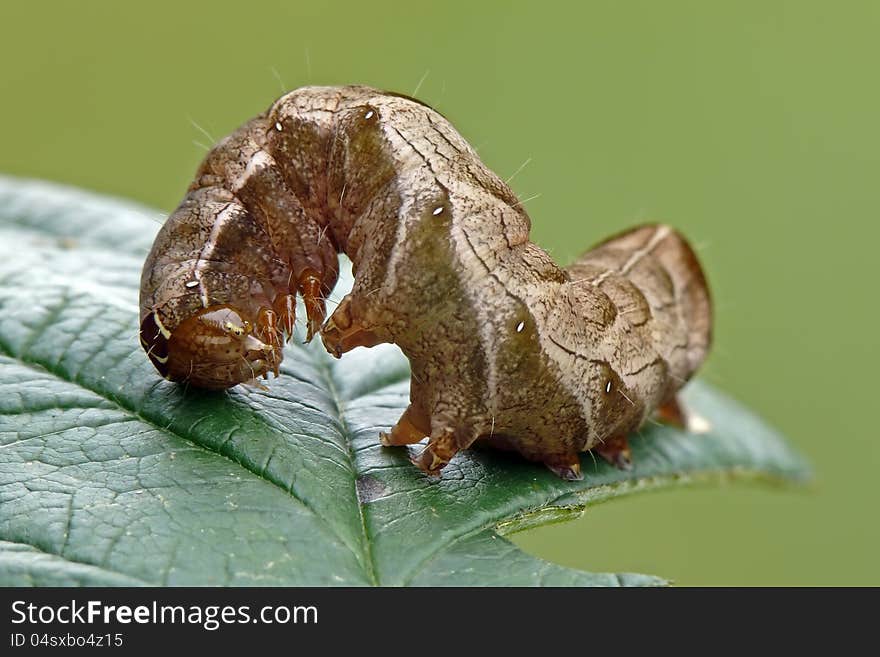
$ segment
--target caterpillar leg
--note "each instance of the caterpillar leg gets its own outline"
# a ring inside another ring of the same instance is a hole
[[[460,449],[453,429],[447,428],[432,434],[428,446],[417,456],[411,459],[412,463],[428,475],[439,475],[439,471],[445,466]]]
[[[628,471],[632,469],[632,457],[630,448],[628,442],[627,433],[612,436],[596,447],[594,449],[601,457],[619,469]]]
[[[392,429],[390,433],[380,432],[380,443],[385,446],[399,446],[417,443],[430,433],[430,425],[427,416],[410,404]]]
[[[576,452],[571,454],[564,454],[558,455],[543,461],[546,467],[563,480],[572,481],[582,480],[583,476],[580,465],[580,458]]]
[[[411,462],[428,475],[436,476],[450,461],[458,452],[469,447],[477,437],[475,432],[464,433],[460,430],[456,430],[447,426],[434,430],[427,446],[419,455],[411,458]]]
[[[211,156],[202,167],[216,168],[231,176],[230,188],[248,208],[258,208],[274,252],[285,260],[296,277],[296,288],[288,291],[301,293],[308,317],[306,342],[310,341],[324,320],[325,310],[322,292],[328,293],[335,283],[338,269],[338,261],[335,248],[326,234],[327,228],[321,225],[303,205],[285,179],[282,167],[268,151],[255,146],[252,132],[261,130],[259,119],[253,126],[244,128],[233,134],[220,153],[220,162],[210,162]],[[246,173],[239,175],[235,167],[229,172],[227,160],[233,153]],[[287,336],[292,333],[293,313],[274,309],[291,328]]]
[[[338,358],[344,353],[358,346],[371,347],[388,340],[383,339],[372,330],[364,327],[353,309],[352,295],[350,294],[344,298],[321,330],[322,340],[328,352]]]
[[[310,342],[313,337],[319,330],[324,321],[326,312],[324,300],[321,292],[322,282],[315,270],[307,269],[300,274],[298,281],[298,288],[303,298],[307,316],[307,331],[306,342]]]
[[[279,294],[275,299],[273,305],[273,309],[277,316],[277,323],[285,335],[288,342],[291,338],[294,330],[296,313],[296,303],[295,294]]]
[[[279,376],[279,370],[281,359],[281,352],[283,345],[283,337],[278,326],[278,317],[275,311],[266,307],[260,309],[257,319],[255,330],[255,334],[258,339],[271,347],[271,352],[272,356],[269,360],[270,366],[276,378]],[[263,378],[267,378],[268,371],[263,373]]]

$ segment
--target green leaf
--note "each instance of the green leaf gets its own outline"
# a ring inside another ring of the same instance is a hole
[[[406,450],[380,447],[376,434],[394,423],[408,400],[408,365],[394,346],[355,350],[336,362],[316,343],[305,347],[295,340],[287,350],[282,375],[264,391],[240,386],[226,393],[191,390],[161,380],[139,347],[137,295],[141,265],[163,215],[156,211],[45,183],[0,177],[0,584],[173,585],[650,585],[664,582],[651,576],[592,574],[556,566],[521,552],[502,535],[530,526],[565,519],[598,501],[642,489],[741,476],[780,481],[806,478],[806,465],[778,435],[738,405],[702,383],[690,385],[685,399],[714,427],[708,435],[692,435],[667,427],[648,426],[634,441],[635,470],[626,474],[584,455],[584,482],[563,482],[544,469],[500,452],[474,451],[457,457],[438,481],[427,478],[408,463]]]

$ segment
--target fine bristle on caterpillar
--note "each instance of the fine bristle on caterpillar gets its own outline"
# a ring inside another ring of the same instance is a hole
[[[679,234],[665,225],[643,225],[605,241],[563,269],[529,239],[530,219],[509,187],[482,163],[472,148],[440,114],[414,99],[361,86],[301,88],[287,94],[209,151],[183,201],[160,230],[144,266],[141,283],[141,343],[156,368],[166,379],[219,390],[278,371],[284,342],[293,333],[296,294],[304,299],[309,340],[319,331],[326,349],[337,357],[356,346],[397,343],[411,364],[410,405],[389,433],[380,435],[383,445],[408,445],[429,437],[428,446],[412,461],[426,473],[438,473],[457,452],[481,441],[543,463],[563,478],[580,478],[579,452],[592,449],[619,467],[630,467],[627,436],[654,413],[670,421],[683,421],[675,394],[705,360],[711,337],[711,306],[706,282],[693,251]],[[324,300],[337,280],[339,251],[352,259],[354,287],[325,321]]]

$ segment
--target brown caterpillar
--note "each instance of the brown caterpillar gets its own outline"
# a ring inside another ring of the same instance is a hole
[[[206,157],[180,206],[163,226],[146,261],[141,281],[141,343],[159,372],[168,379],[208,388],[226,388],[279,370],[283,338],[292,336],[296,293],[301,294],[307,311],[308,341],[318,330],[328,351],[337,356],[355,347],[395,342],[411,362],[411,403],[390,433],[380,435],[383,445],[407,445],[429,436],[429,444],[413,462],[426,473],[437,473],[459,451],[480,440],[542,462],[563,478],[580,478],[579,452],[593,449],[620,467],[630,467],[627,437],[655,410],[668,419],[682,420],[675,394],[703,362],[710,344],[711,308],[706,283],[694,253],[680,235],[664,225],[641,226],[605,241],[564,270],[529,239],[530,219],[509,187],[481,163],[475,152],[440,114],[414,99],[361,86],[300,88],[280,98],[265,112],[216,145]],[[339,251],[350,256],[355,276],[354,287],[325,323],[323,300],[337,281]]]

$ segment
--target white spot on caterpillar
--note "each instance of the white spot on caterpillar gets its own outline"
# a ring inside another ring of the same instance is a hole
[[[433,216],[437,216],[441,214],[444,210],[443,206],[440,206],[436,208],[432,211]]]
[[[162,364],[166,364],[168,361],[169,356],[161,357],[155,354],[151,354],[151,358],[156,361]]]
[[[193,280],[185,283],[185,287],[187,288],[191,288],[195,287],[199,285],[199,283],[197,280]]]
[[[364,118],[368,120],[373,117],[374,113],[374,112],[372,109],[365,114]]]
[[[276,121],[275,125],[275,129],[280,132],[281,131],[283,130],[283,127],[281,123]]]
[[[524,330],[525,324],[522,320],[517,324],[516,329],[515,329],[517,333],[521,333]]]
[[[612,388],[612,382],[609,380],[606,385],[605,390],[606,393],[610,393]]]

